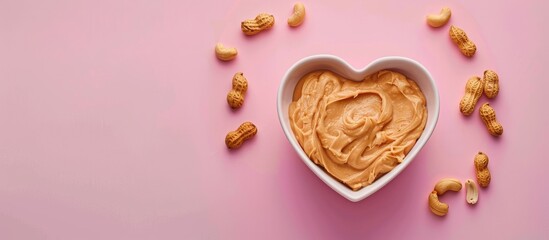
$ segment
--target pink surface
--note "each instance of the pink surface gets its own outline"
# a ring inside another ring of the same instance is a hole
[[[549,196],[546,185],[548,162],[542,148],[549,133],[546,100],[549,82],[546,78],[549,35],[546,29],[546,3],[542,1],[521,1],[511,5],[500,1],[450,1],[443,3],[432,1],[305,1],[309,16],[301,27],[291,30],[285,22],[294,1],[243,1],[227,2],[209,1],[69,1],[0,1],[0,239],[356,239],[360,238],[541,239],[549,234]],[[441,99],[440,119],[432,138],[411,165],[383,189],[358,204],[349,202],[320,181],[300,160],[283,134],[276,115],[277,87],[287,68],[303,57],[319,53],[335,54],[359,68],[380,56],[399,55],[416,59],[429,69],[439,87]],[[457,108],[466,79],[489,68],[498,71],[502,88],[498,97],[490,101],[506,130],[498,140],[488,134],[478,116],[463,117]],[[450,205],[450,213],[444,218],[435,217],[428,209],[427,197],[435,182],[442,177],[474,178],[472,157],[481,149],[491,157],[492,185],[481,191],[479,203],[472,207],[465,203],[465,191],[447,194],[441,198]],[[462,57],[447,35],[448,26],[438,30],[431,29],[423,22],[426,13],[437,12],[445,4],[454,10],[450,23],[462,27],[477,44],[478,50],[473,60]],[[225,134],[248,119],[259,127],[258,136],[237,151],[228,151],[224,144]],[[240,21],[263,11],[273,13],[278,20],[272,30],[250,38],[243,36],[239,28]],[[250,86],[244,107],[238,111],[229,110],[225,98],[235,71],[244,71]],[[213,48],[218,41],[239,48],[239,57],[231,63],[221,63],[214,57]]]

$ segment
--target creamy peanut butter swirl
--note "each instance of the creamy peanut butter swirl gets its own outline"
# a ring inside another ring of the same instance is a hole
[[[401,162],[414,145],[425,127],[427,116],[425,97],[415,82],[400,73],[386,70],[380,71],[366,77],[361,83],[345,79],[333,72],[321,70],[309,73],[299,81],[294,91],[293,101],[290,105],[289,110],[291,126],[296,138],[305,152],[314,163],[321,166],[331,175],[355,191],[365,186],[369,185],[384,174],[390,171]]]

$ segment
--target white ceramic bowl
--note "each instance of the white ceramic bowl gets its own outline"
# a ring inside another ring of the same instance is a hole
[[[340,58],[332,55],[313,55],[300,60],[287,70],[280,84],[277,98],[277,107],[279,119],[284,132],[289,141],[304,163],[323,181],[334,190],[349,200],[355,202],[359,201],[367,197],[383,187],[404,170],[404,169],[415,157],[429,139],[437,123],[439,112],[439,97],[436,85],[432,77],[426,68],[416,61],[408,58],[395,56],[383,57],[378,59],[361,69],[356,69]],[[402,163],[370,185],[363,188],[357,191],[353,191],[332,177],[308,158],[296,139],[290,125],[288,113],[288,109],[291,102],[295,86],[302,76],[312,71],[321,69],[330,70],[339,74],[346,78],[359,81],[366,76],[378,71],[385,69],[391,69],[402,73],[416,82],[426,97],[427,110],[428,112],[426,125],[424,130],[414,146],[404,159]]]

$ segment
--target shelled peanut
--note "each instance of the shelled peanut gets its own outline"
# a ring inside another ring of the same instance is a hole
[[[477,203],[478,199],[478,189],[476,184],[473,180],[469,179],[467,179],[465,183],[466,189],[466,202],[473,205]]]
[[[241,28],[242,32],[246,35],[254,35],[259,33],[270,28],[274,25],[275,21],[274,16],[270,14],[264,13],[260,13],[253,19],[248,19],[241,22]]]
[[[503,131],[503,127],[502,126],[497,120],[495,110],[488,104],[490,103],[485,103],[480,107],[479,111],[480,115],[490,134],[494,136],[498,136],[502,135]]]
[[[244,77],[242,72],[238,72],[233,76],[232,83],[232,89],[228,92],[227,97],[227,101],[230,107],[234,109],[240,108],[243,105],[244,101],[244,96],[248,88],[248,83],[246,78]]]
[[[256,135],[257,131],[256,127],[253,123],[249,122],[244,122],[239,126],[237,130],[229,132],[226,136],[225,141],[226,145],[229,149],[233,149],[238,148],[247,140],[251,138]]]
[[[483,93],[484,83],[481,78],[477,77],[478,76],[473,76],[467,81],[465,89],[465,93],[460,102],[460,111],[465,115],[469,115],[474,111],[476,104]]]
[[[484,78],[483,76],[484,84],[484,93],[488,98],[492,98],[496,97],[499,92],[499,78],[496,72],[495,72],[491,70],[488,70],[484,71]]]
[[[472,57],[475,53],[477,49],[475,43],[470,40],[465,32],[461,29],[452,25],[450,28],[449,33],[450,37],[455,44],[457,45],[460,50],[462,54],[468,57]]]
[[[490,184],[491,180],[491,174],[488,168],[489,159],[487,155],[486,154],[482,152],[478,152],[476,156],[475,155],[474,163],[476,172],[477,180],[480,186],[485,188],[486,187]]]

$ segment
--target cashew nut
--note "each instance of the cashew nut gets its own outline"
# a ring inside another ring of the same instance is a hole
[[[476,204],[478,200],[478,188],[476,184],[473,180],[469,179],[465,181],[466,189],[466,199],[467,203],[472,204]]]
[[[220,43],[217,43],[215,47],[215,51],[217,58],[223,61],[229,61],[233,59],[237,56],[237,50],[236,48],[232,48],[224,47],[224,45]]]
[[[431,14],[427,16],[427,23],[432,27],[440,27],[446,24],[449,20],[451,16],[451,12],[450,8],[446,7],[442,8],[439,14]]]
[[[293,13],[288,19],[288,25],[292,27],[296,27],[302,24],[306,14],[304,4],[300,2],[296,2],[293,9]]]
[[[454,191],[460,191],[462,187],[460,180],[453,178],[445,178],[438,181],[435,186],[434,189],[429,196],[429,204],[431,211],[435,214],[439,216],[443,216],[447,214],[449,207],[446,203],[439,202],[438,196],[444,194],[447,190]]]
[[[434,188],[434,190],[439,194],[437,195],[442,195],[447,191],[449,190],[454,191],[460,191],[462,187],[460,180],[453,178],[444,178],[437,182]]]
[[[443,216],[447,214],[448,212],[449,206],[445,203],[439,201],[438,196],[436,191],[432,191],[429,196],[429,203],[430,209],[435,215],[439,216]]]

